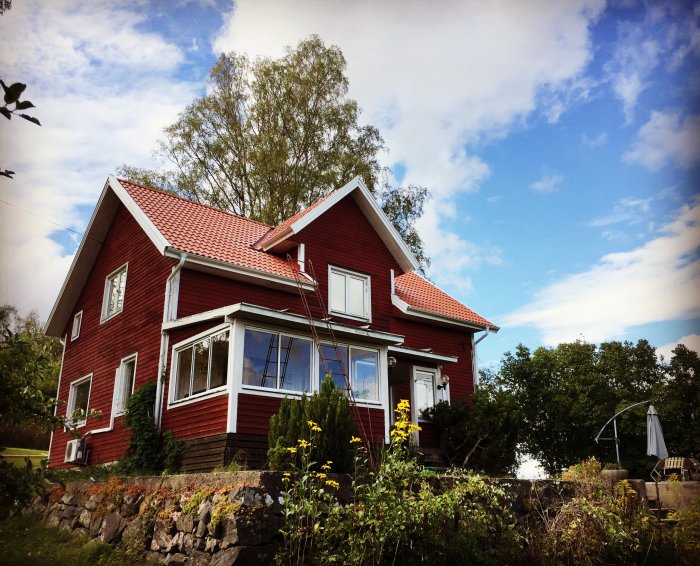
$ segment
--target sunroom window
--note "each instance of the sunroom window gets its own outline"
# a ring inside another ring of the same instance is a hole
[[[225,330],[199,340],[176,350],[176,377],[174,389],[174,400],[176,401],[222,387],[226,384],[228,361],[228,343],[229,331]]]
[[[286,334],[255,329],[245,328],[242,385],[282,390],[303,392],[310,390],[310,378],[312,363],[312,344],[310,340]]]
[[[319,376],[323,379],[327,371],[331,373],[331,377],[337,387],[346,390],[345,376],[347,375],[353,395],[355,399],[375,401],[379,400],[378,351],[340,345],[336,347],[328,344],[321,345],[319,365]]]

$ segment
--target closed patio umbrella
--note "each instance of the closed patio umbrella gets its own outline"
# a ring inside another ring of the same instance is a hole
[[[647,454],[655,456],[660,459],[668,458],[668,452],[665,443],[658,415],[653,405],[650,405],[647,412]]]

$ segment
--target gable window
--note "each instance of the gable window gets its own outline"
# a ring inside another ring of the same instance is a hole
[[[331,313],[366,320],[370,320],[370,277],[329,265],[329,309]]]
[[[92,374],[91,374],[72,382],[70,386],[69,396],[66,415],[68,424],[77,427],[82,426],[86,424],[91,386]]]
[[[114,414],[119,415],[124,413],[128,400],[133,393],[134,389],[137,358],[136,353],[122,359],[119,367],[116,372],[115,389],[115,409]]]
[[[341,346],[334,347],[328,344],[322,344],[320,348],[319,375],[322,381],[326,372],[330,372],[336,387],[347,391],[345,380],[346,373],[354,398],[360,400],[379,401],[379,391],[378,352],[374,350],[369,350],[355,347]]]
[[[114,316],[122,311],[124,302],[127,272],[128,263],[121,267],[107,276],[105,283],[101,320],[103,322]]]
[[[306,339],[281,333],[245,328],[242,385],[290,391],[306,392],[310,390],[310,380],[312,364],[312,342]]]
[[[71,334],[71,341],[72,341],[78,338],[80,334],[81,325],[82,321],[83,312],[82,310],[74,315],[74,316]]]
[[[226,385],[227,377],[229,342],[229,331],[225,330],[205,337],[175,351],[175,379],[173,400],[178,401],[213,390],[219,389]]]

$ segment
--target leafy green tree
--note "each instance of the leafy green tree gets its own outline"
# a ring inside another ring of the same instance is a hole
[[[663,367],[665,374],[665,379],[655,387],[654,397],[658,399],[654,404],[659,414],[666,444],[670,455],[695,457],[700,459],[700,357],[697,352],[690,350],[682,343],[675,348],[669,365]]]
[[[655,385],[662,381],[662,373],[658,366],[655,350],[646,340],[640,340],[636,345],[629,342],[606,342],[599,346],[580,341],[568,344],[560,344],[555,348],[539,348],[532,352],[522,344],[517,347],[514,354],[509,352],[503,358],[497,381],[514,394],[524,419],[523,440],[524,451],[538,459],[548,473],[555,474],[565,467],[592,456],[605,461],[613,461],[615,457],[614,444],[605,441],[595,444],[594,438],[605,422],[617,412],[633,403],[650,399]],[[646,455],[646,406],[642,405],[623,414],[618,420],[618,432],[623,463],[636,475],[645,475],[653,463]],[[605,431],[604,437],[613,436],[611,429]]]
[[[499,388],[493,384],[485,383],[476,390],[470,403],[463,400],[454,401],[450,404],[442,402],[428,410],[427,415],[434,423],[439,435],[441,446],[450,464],[454,466],[472,469],[494,475],[514,473],[517,465],[517,447],[522,426],[522,418],[514,395],[510,392]]]
[[[32,437],[39,436],[37,440],[40,444],[47,442],[48,437],[41,435],[41,431],[47,432],[59,425],[60,419],[54,418],[55,398],[59,373],[62,348],[59,339],[45,336],[36,312],[24,317],[19,316],[15,308],[8,305],[0,306],[0,435],[0,444],[5,444],[11,439],[15,442],[25,440],[31,442]],[[47,446],[36,446],[42,448]]]
[[[361,111],[357,103],[347,96],[349,83],[345,74],[346,62],[340,48],[326,46],[318,36],[312,36],[278,59],[258,58],[252,61],[246,56],[232,53],[222,55],[210,73],[205,96],[194,100],[166,130],[156,155],[173,167],[155,171],[123,165],[117,173],[138,183],[162,188],[184,197],[275,226],[358,175],[374,194],[385,172],[380,167],[377,156],[385,147],[376,127],[358,124]],[[413,225],[427,197],[426,188],[411,186],[404,188],[384,188],[384,210],[419,258],[425,263],[425,252]]]

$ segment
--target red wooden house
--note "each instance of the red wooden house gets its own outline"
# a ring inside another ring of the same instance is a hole
[[[47,324],[47,334],[63,338],[64,350],[58,390],[59,414],[74,415],[76,410],[101,412],[101,417],[88,416],[78,423],[82,442],[61,429],[53,432],[49,465],[59,467],[86,461],[92,465],[119,460],[126,448],[129,435],[121,420],[128,395],[147,381],[158,381],[156,419],[161,427],[190,442],[186,468],[204,468],[227,462],[235,451],[245,450],[250,465],[263,462],[270,416],[277,411],[282,398],[316,390],[328,370],[341,387],[347,378],[364,436],[376,442],[387,442],[395,404],[402,398],[410,399],[416,420],[420,410],[442,399],[470,398],[475,382],[475,334],[499,329],[415,273],[417,262],[359,178],[352,181],[275,228],[159,191],[109,177]],[[422,446],[435,445],[434,435],[427,425],[418,440]]]

